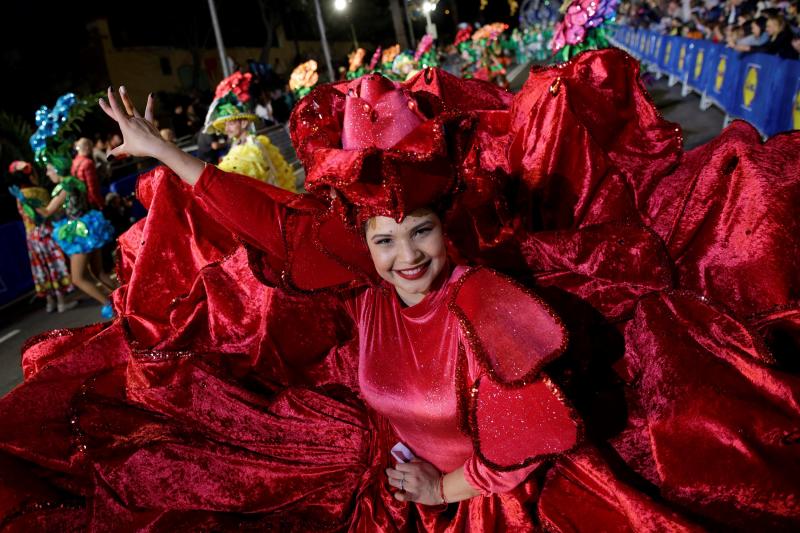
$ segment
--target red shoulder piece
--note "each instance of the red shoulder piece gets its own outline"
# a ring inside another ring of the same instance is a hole
[[[564,352],[567,342],[566,330],[554,312],[537,296],[508,278],[488,269],[479,268],[466,272],[456,286],[450,301],[450,310],[458,317],[465,337],[485,373],[474,382],[467,392],[467,424],[476,452],[484,463],[498,470],[516,469],[572,449],[579,440],[580,426],[579,420],[555,384],[541,372],[543,366]]]
[[[488,374],[497,382],[511,386],[524,384],[534,379],[545,365],[563,353],[567,343],[567,333],[559,318],[539,297],[510,279],[491,270],[483,268],[476,268],[467,272],[459,279],[450,303],[450,309],[459,319],[470,347],[479,359]]]

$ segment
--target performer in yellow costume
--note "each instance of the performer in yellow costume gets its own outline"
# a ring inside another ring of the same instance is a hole
[[[293,171],[280,152],[265,135],[256,135],[254,126],[257,116],[249,110],[248,104],[251,100],[249,90],[251,74],[237,72],[220,82],[217,87],[215,97],[207,115],[204,129],[205,133],[224,133],[228,136],[231,147],[228,153],[223,157],[218,166],[221,170],[246,175],[296,193],[296,179]]]

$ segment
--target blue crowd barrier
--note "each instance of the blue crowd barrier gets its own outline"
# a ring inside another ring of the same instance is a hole
[[[741,97],[737,101],[736,115],[756,125],[761,129],[767,131],[779,131],[779,117],[771,113],[771,109],[775,107],[776,97],[783,89],[781,84],[785,78],[784,71],[788,63],[773,55],[763,54],[749,54],[741,58],[740,80],[738,85]]]
[[[732,111],[736,108],[739,98],[740,64],[741,62],[738,53],[731,49],[723,48],[716,57],[716,61],[711,64],[714,75],[708,77],[707,82],[705,87],[705,91],[710,100],[716,104],[730,115],[736,115]]]
[[[689,75],[686,83],[693,89],[701,93],[708,82],[708,78],[712,75],[713,71],[712,64],[716,64],[716,60],[720,51],[719,48],[706,41],[698,41],[695,45],[695,52],[689,66]]]
[[[778,106],[782,109],[789,109],[790,112],[777,116],[777,131],[784,131],[793,129],[800,130],[800,60],[787,63],[784,75],[786,81],[782,91],[777,96],[779,100]]]
[[[615,29],[611,42],[650,66],[656,73],[670,75],[670,83],[683,82],[684,94],[692,90],[702,95],[701,106],[713,104],[719,107],[730,117],[746,119],[764,135],[772,135],[781,131],[800,129],[800,61],[783,59],[776,56],[764,54],[742,54],[722,45],[703,40],[689,39],[677,36],[669,36],[648,30],[620,26]]]
[[[135,194],[135,190],[137,181],[142,172],[138,172],[119,179],[112,183],[110,187],[111,191],[118,194],[123,197]],[[146,216],[146,210],[138,200],[134,198],[132,209],[131,216],[138,220]]]
[[[0,263],[0,306],[7,304],[33,290],[34,286],[27,249],[25,229],[21,220],[0,225],[0,250],[3,250],[3,259]]]

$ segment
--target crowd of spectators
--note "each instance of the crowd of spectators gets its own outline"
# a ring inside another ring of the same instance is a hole
[[[798,59],[800,52],[800,0],[783,1],[769,0],[661,0],[628,0],[621,4],[619,10],[619,21],[630,26],[650,29],[668,34],[698,39],[707,39],[727,46],[743,53],[767,53],[790,59]]]

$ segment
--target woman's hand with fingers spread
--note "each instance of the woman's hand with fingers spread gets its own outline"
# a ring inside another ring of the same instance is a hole
[[[395,468],[386,468],[389,484],[401,490],[393,495],[400,501],[411,501],[426,505],[436,506],[443,503],[440,490],[440,478],[442,474],[430,463],[415,459],[408,463],[397,464]]]
[[[158,159],[173,170],[180,178],[190,185],[194,185],[198,180],[205,166],[204,162],[184,152],[174,144],[164,141],[153,122],[153,97],[149,94],[144,116],[139,113],[123,85],[119,91],[119,101],[110,86],[108,90],[108,101],[100,99],[99,103],[104,112],[118,124],[123,138],[123,143],[109,152],[109,156],[117,156],[121,154],[144,157],[152,157]]]
[[[119,91],[119,101],[111,88],[108,89],[108,101],[100,99],[99,103],[104,112],[111,118],[117,122],[123,137],[123,143],[109,152],[110,157],[122,154],[145,157],[158,157],[165,144],[153,122],[153,97],[149,94],[144,116],[141,115],[134,105],[123,85]]]

